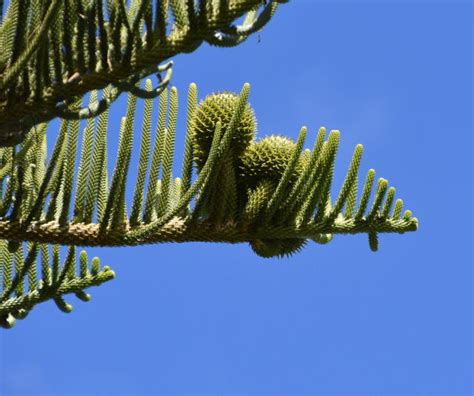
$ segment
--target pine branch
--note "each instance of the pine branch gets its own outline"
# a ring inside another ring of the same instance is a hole
[[[55,146],[49,156],[46,138],[47,123],[31,128],[22,144],[0,149],[0,326],[10,328],[16,319],[24,318],[36,304],[52,299],[61,311],[70,312],[71,307],[62,297],[71,292],[85,301],[89,298],[83,290],[112,279],[115,274],[106,267],[100,272],[96,258],[88,269],[86,252],[81,252],[79,272],[76,268],[75,246],[132,246],[155,243],[199,241],[233,243],[249,243],[254,252],[263,257],[288,256],[300,251],[310,240],[322,245],[330,242],[335,234],[367,233],[371,251],[378,250],[379,234],[416,231],[418,223],[409,210],[402,214],[403,204],[385,179],[380,178],[374,193],[375,170],[369,171],[357,206],[358,176],[363,147],[357,144],[343,183],[333,202],[331,192],[340,133],[332,130],[327,136],[324,128],[320,128],[311,149],[304,149],[304,140],[310,133],[303,127],[296,142],[283,136],[271,136],[255,140],[256,122],[254,111],[248,103],[250,85],[245,84],[240,94],[225,93],[209,95],[197,105],[197,87],[191,83],[187,101],[186,146],[182,165],[183,177],[176,177],[172,174],[179,101],[176,87],[163,90],[156,101],[145,94],[138,168],[134,180],[129,173],[133,154],[134,120],[137,115],[137,96],[130,92],[126,114],[122,119],[115,168],[109,185],[107,170],[107,144],[108,112],[103,112],[96,120],[88,120],[82,134],[82,147],[78,147],[80,120],[63,120]],[[59,245],[69,246],[65,262],[60,266]],[[151,81],[147,79],[144,90],[137,83],[136,92],[151,92]],[[152,115],[158,101],[158,123],[152,127]],[[130,208],[124,199],[128,190],[134,194]],[[41,277],[38,281],[37,261],[41,253]],[[99,96],[93,91],[90,101],[95,102]],[[80,100],[71,105],[80,109]]]
[[[65,119],[78,119],[94,117],[105,111],[122,92],[130,92],[139,97],[151,97],[159,95],[171,78],[171,64],[159,65],[176,54],[193,52],[205,41],[217,46],[229,46],[228,41],[215,39],[222,36],[239,38],[233,45],[238,44],[263,27],[271,18],[281,0],[229,0],[221,3],[211,0],[200,0],[196,5],[194,1],[172,0],[159,0],[155,6],[152,0],[133,1],[127,8],[122,0],[108,0],[105,14],[103,1],[68,0],[37,3],[27,0],[11,1],[5,17],[0,24],[0,146],[12,146],[22,141],[31,127],[58,117]],[[109,95],[83,109],[73,109],[70,104],[90,91],[106,89]],[[166,72],[166,77],[153,91],[136,89],[136,84],[148,75]],[[231,23],[244,15],[248,14],[242,26],[235,26]],[[28,18],[29,13],[35,17]]]
[[[27,250],[27,257],[23,259],[23,248],[21,244],[15,254],[9,253],[6,240],[0,240],[0,271],[3,280],[0,289],[0,327],[9,328],[13,327],[17,319],[24,319],[37,304],[53,299],[62,312],[68,313],[72,311],[72,306],[64,301],[64,295],[73,293],[83,301],[89,301],[91,296],[83,291],[91,286],[97,286],[114,278],[115,274],[107,265],[100,270],[100,262],[98,258],[93,258],[89,267],[86,251],[80,251],[80,271],[76,274],[75,263],[75,247],[71,246],[68,250],[68,254],[62,266],[59,265],[59,246],[53,246],[51,254],[46,244],[30,244]],[[37,269],[41,261],[41,278],[37,278]],[[12,267],[13,255],[15,259],[15,273]],[[25,291],[24,278],[28,280],[28,286]],[[41,260],[37,257],[41,251]]]
[[[262,239],[318,239],[320,234],[336,234],[404,232],[416,230],[417,220],[410,217],[401,217],[400,203],[391,211],[396,192],[381,178],[370,208],[366,214],[372,193],[374,170],[369,172],[359,205],[355,208],[358,174],[362,153],[362,145],[357,146],[345,180],[335,201],[329,196],[340,132],[332,131],[324,142],[324,128],[318,133],[313,149],[301,153],[307,129],[303,128],[296,144],[287,138],[272,137],[253,142],[253,122],[249,121],[246,109],[249,85],[245,85],[240,96],[227,96],[228,105],[224,105],[218,94],[207,98],[218,101],[222,113],[202,109],[208,99],[200,104],[197,111],[189,111],[196,106],[194,93],[189,97],[186,141],[192,146],[198,166],[198,178],[191,183],[189,169],[189,147],[182,166],[186,185],[182,185],[180,177],[175,182],[171,173],[178,106],[177,89],[162,93],[153,154],[148,154],[151,138],[149,131],[142,134],[139,168],[135,180],[129,180],[136,98],[130,94],[127,116],[123,117],[116,165],[110,186],[100,182],[107,167],[103,160],[106,150],[105,130],[107,121],[103,119],[99,126],[89,122],[84,132],[79,169],[74,173],[73,160],[78,156],[76,145],[78,126],[77,121],[63,121],[60,135],[48,165],[44,164],[42,173],[32,175],[33,168],[23,168],[23,157],[37,163],[45,160],[45,153],[29,142],[36,132],[33,128],[21,149],[3,149],[2,178],[11,189],[0,200],[4,215],[0,220],[0,238],[18,242],[25,241],[65,245],[98,246],[126,246],[162,242],[210,241],[235,243]],[[152,103],[148,100],[142,123],[146,132],[151,129]],[[272,181],[270,193],[256,193],[255,187],[266,180]],[[126,189],[135,186],[135,197],[130,209],[125,202]],[[72,191],[76,192],[74,213],[70,213],[73,197]],[[213,138],[213,145],[208,143],[200,134]],[[92,148],[92,136],[102,136]],[[13,166],[8,166],[9,153],[13,153]],[[149,185],[145,200],[142,195],[145,185]],[[45,144],[46,137],[43,133],[37,137]],[[33,177],[35,181],[35,189],[29,188]],[[104,197],[108,197],[104,208]]]

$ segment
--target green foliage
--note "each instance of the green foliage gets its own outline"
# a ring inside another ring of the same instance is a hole
[[[250,129],[241,124],[255,126],[254,113],[248,106],[249,84],[244,85],[241,94],[226,94],[233,102],[218,112],[211,108],[214,131],[207,158],[193,176],[191,157],[198,148],[196,136],[203,131],[196,118],[203,117],[203,106],[197,108],[197,86],[191,83],[188,95],[185,154],[180,178],[173,174],[174,146],[179,105],[177,88],[163,91],[155,111],[152,99],[146,99],[141,124],[139,161],[135,179],[131,180],[129,174],[134,142],[137,98],[130,93],[126,114],[122,119],[115,166],[109,183],[107,160],[107,113],[87,122],[82,133],[82,148],[78,147],[81,126],[77,120],[63,120],[55,147],[49,155],[46,140],[46,124],[32,129],[20,146],[0,149],[0,185],[5,192],[0,197],[0,220],[2,291],[0,302],[0,316],[4,327],[10,327],[14,318],[22,318],[39,302],[53,299],[61,310],[69,313],[70,307],[63,299],[63,294],[74,293],[87,301],[83,289],[113,279],[113,273],[106,268],[100,273],[96,264],[87,270],[85,252],[81,253],[79,275],[75,268],[75,245],[122,246],[173,241],[249,242],[254,252],[263,257],[283,257],[298,252],[311,240],[321,244],[330,242],[334,234],[367,233],[372,251],[378,248],[378,233],[414,231],[418,222],[408,210],[402,215],[402,201],[395,201],[395,190],[381,177],[373,194],[375,171],[370,169],[357,205],[357,181],[363,146],[357,144],[344,181],[335,200],[331,199],[331,187],[340,133],[332,130],[327,137],[325,129],[320,127],[312,149],[303,150],[307,129],[302,127],[297,142],[282,136],[271,136],[249,142],[243,151],[241,142],[248,139]],[[64,264],[59,266],[59,245],[70,245]],[[36,258],[38,250],[42,252],[42,277],[37,279]],[[125,199],[127,189],[132,186],[135,190],[130,209]],[[158,118],[153,135],[152,114],[156,111]],[[27,256],[23,257],[23,241],[28,241]],[[144,90],[151,90],[151,81],[146,81]],[[46,244],[53,244],[51,256]],[[245,139],[237,137],[246,133]]]
[[[377,232],[404,232],[416,229],[417,222],[408,211],[401,217],[401,200],[396,201],[395,209],[391,211],[395,194],[394,188],[389,188],[385,179],[379,179],[370,207],[375,172],[370,169],[358,205],[356,205],[358,172],[362,154],[362,145],[356,146],[346,177],[334,202],[331,198],[331,187],[339,135],[339,131],[331,131],[326,141],[324,127],[319,130],[312,150],[301,151],[308,131],[302,127],[297,143],[282,136],[272,136],[250,142],[235,158],[228,154],[242,141],[237,134],[247,134],[250,129],[242,127],[242,119],[255,123],[247,102],[249,86],[245,84],[240,95],[230,94],[233,105],[221,106],[221,113],[210,109],[215,125],[210,150],[204,165],[198,167],[198,174],[193,177],[190,159],[193,150],[197,150],[196,138],[200,125],[195,120],[202,115],[204,105],[197,111],[197,87],[192,83],[188,94],[187,151],[182,168],[185,173],[181,178],[173,175],[174,140],[178,108],[178,93],[175,87],[160,96],[157,121],[152,153],[152,99],[146,99],[143,117],[138,169],[134,180],[128,183],[133,144],[134,121],[136,117],[136,97],[130,94],[126,116],[122,118],[118,151],[110,185],[107,170],[107,114],[87,122],[82,133],[82,149],[78,150],[79,124],[76,120],[62,122],[58,139],[51,154],[47,154],[46,125],[31,129],[26,140],[18,147],[0,149],[1,185],[6,187],[1,199],[0,237],[10,241],[8,248],[14,252],[17,282],[30,271],[30,261],[21,259],[22,240],[35,244],[121,246],[171,241],[199,240],[203,241],[249,242],[253,250],[262,257],[287,256],[300,250],[309,239],[323,244],[331,241],[333,233],[368,233],[371,249],[377,249]],[[3,251],[4,294],[0,303],[4,313],[12,291],[18,287],[9,287],[12,269],[10,254],[5,244]],[[134,196],[130,211],[125,201],[126,188],[134,185]],[[53,293],[49,288],[47,293],[41,292],[33,301],[42,301]],[[56,290],[69,290],[60,281]],[[151,81],[146,81],[145,90],[151,90]],[[59,267],[55,258],[51,268]]]
[[[152,98],[158,96],[171,79],[172,63],[157,66],[180,53],[188,53],[195,50],[204,42],[221,47],[237,46],[267,23],[283,0],[227,0],[223,1],[205,0],[194,1],[182,0],[135,0],[128,2],[121,0],[61,0],[45,1],[11,0],[4,16],[0,16],[0,146],[11,146],[21,142],[31,127],[58,117],[71,120],[95,117],[102,113],[124,92],[129,92],[140,98]],[[161,82],[151,90],[142,90],[135,85],[147,75],[166,73]],[[82,108],[74,106],[76,100],[92,90],[104,90],[95,101]],[[242,25],[232,23],[245,15]]]
[[[265,258],[289,256],[299,251],[310,241],[326,245],[337,234],[367,233],[371,250],[378,250],[378,234],[389,232],[401,233],[417,230],[417,219],[408,211],[402,212],[403,204],[385,179],[375,180],[375,170],[368,172],[359,200],[358,176],[363,147],[357,144],[343,184],[333,201],[333,178],[340,133],[319,128],[311,149],[304,149],[306,137],[313,134],[303,126],[296,142],[284,136],[272,136],[256,139],[257,119],[248,102],[250,86],[246,83],[239,94],[227,92],[210,95],[198,104],[197,86],[191,83],[187,97],[185,143],[181,176],[174,173],[179,96],[176,87],[168,88],[173,64],[157,65],[176,54],[195,50],[203,41],[224,47],[237,45],[265,25],[283,0],[264,1],[258,0],[195,1],[173,0],[134,0],[127,6],[120,0],[97,1],[73,0],[42,2],[12,0],[4,18],[0,17],[0,325],[9,329],[41,302],[53,300],[61,311],[68,313],[73,308],[63,297],[73,292],[83,302],[91,299],[84,289],[102,284],[115,276],[107,265],[101,269],[97,257],[89,263],[84,250],[76,260],[76,246],[131,246],[151,243],[192,241],[248,243],[255,253]],[[121,122],[114,170],[109,174],[108,154],[109,106],[124,92],[128,93],[127,111]],[[62,118],[56,142],[51,150],[47,141],[48,121],[56,117]],[[155,88],[149,78],[142,87],[141,79],[157,72],[160,82]],[[136,151],[139,163],[134,175],[129,169]],[[138,99],[145,101],[142,115],[137,114]],[[60,245],[69,247],[61,265]],[[83,105],[82,96],[91,92],[88,105]],[[242,25],[231,23],[245,14]],[[130,206],[126,200],[128,193],[134,195]],[[133,150],[138,136],[140,150]],[[152,121],[152,114],[157,114],[156,126]],[[137,134],[135,127],[137,121],[141,126]]]
[[[83,290],[87,288],[97,286],[114,278],[116,274],[106,266],[100,269],[100,262],[98,258],[93,258],[89,266],[86,251],[81,251],[79,259],[79,267],[77,270],[75,254],[77,249],[73,246],[69,247],[68,252],[63,264],[60,264],[59,251],[59,245],[54,245],[50,250],[46,244],[29,243],[24,258],[24,248],[21,244],[14,253],[10,252],[7,241],[0,240],[0,271],[2,282],[0,289],[0,327],[7,328],[13,327],[17,319],[24,319],[37,304],[52,299],[61,311],[68,313],[72,311],[72,306],[64,300],[63,295],[74,293],[81,300],[87,302],[92,297]],[[41,273],[38,277],[38,269],[41,269]]]
[[[81,252],[81,276],[73,276],[75,245],[137,244],[139,240],[165,224],[176,214],[188,216],[189,202],[216,177],[215,164],[223,152],[218,138],[213,140],[214,129],[210,135],[213,144],[207,163],[196,182],[192,184],[193,152],[191,119],[197,104],[196,86],[190,88],[188,104],[189,118],[182,179],[172,176],[178,98],[176,89],[165,91],[172,74],[172,62],[160,64],[175,55],[194,51],[204,42],[223,47],[237,45],[267,24],[281,1],[244,0],[212,1],[159,0],[107,1],[72,0],[44,2],[25,0],[11,0],[3,15],[3,0],[0,4],[0,222],[4,227],[0,233],[2,246],[0,262],[1,287],[0,322],[8,328],[16,318],[24,317],[38,302],[53,299],[61,310],[69,313],[70,305],[64,302],[62,295],[73,292],[80,298],[87,300],[82,289],[111,279],[111,271],[98,272],[97,260],[93,261],[92,277],[86,274]],[[129,92],[128,112],[121,122],[120,141],[115,168],[111,176],[107,170],[107,130],[109,106],[124,92]],[[125,201],[134,135],[134,120],[137,98],[145,99],[145,112],[142,124],[139,166],[130,213]],[[63,119],[53,152],[49,154],[46,139],[47,121],[58,117]],[[160,111],[157,133],[152,141],[151,117],[154,98],[160,97]],[[59,247],[54,241],[70,246],[63,270],[59,266]],[[39,249],[43,253],[41,278],[36,282],[36,256]],[[149,79],[142,89],[139,82],[150,74],[157,74],[159,84],[153,88]],[[87,119],[79,154],[80,123],[81,119]],[[24,296],[22,290],[25,276],[29,279],[29,294]],[[89,105],[82,106],[82,96],[91,91]],[[52,243],[52,262],[48,261],[46,243]],[[110,238],[116,230],[123,234],[115,243]],[[242,25],[232,23],[244,15]],[[61,271],[69,276],[54,277]],[[30,253],[23,260],[24,248]],[[76,173],[76,162],[79,155],[79,166]]]

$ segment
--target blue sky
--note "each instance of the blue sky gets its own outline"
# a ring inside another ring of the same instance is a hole
[[[173,244],[117,249],[88,249],[116,271],[117,280],[91,291],[94,299],[88,304],[69,298],[76,309],[68,316],[58,311],[52,302],[41,305],[13,330],[0,333],[0,396],[31,395],[211,395],[466,396],[474,394],[473,330],[472,57],[472,3],[467,1],[326,1],[300,0],[284,5],[265,30],[239,47],[225,50],[203,46],[193,54],[176,57],[173,84],[178,87],[183,104],[188,83],[197,82],[201,98],[211,92],[225,90],[238,91],[244,82],[252,83],[250,100],[259,121],[259,136],[278,132],[295,138],[302,124],[308,126],[312,138],[320,126],[342,131],[335,183],[340,185],[355,143],[364,144],[362,172],[375,167],[378,176],[386,177],[420,222],[419,232],[402,235],[381,235],[379,252],[371,253],[365,236],[338,236],[328,245],[311,244],[290,259],[266,260],[255,256],[247,245],[201,244]],[[181,157],[184,117],[180,117],[177,158]],[[117,121],[124,112],[119,105],[112,112]]]

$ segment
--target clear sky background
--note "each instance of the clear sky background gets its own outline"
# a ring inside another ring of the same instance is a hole
[[[309,127],[308,147],[320,126],[342,131],[335,185],[339,187],[356,143],[364,144],[363,173],[373,166],[379,176],[386,177],[420,222],[418,233],[381,235],[379,253],[370,252],[366,236],[338,236],[327,246],[312,244],[290,259],[261,259],[246,245],[202,244],[172,244],[120,249],[88,249],[116,271],[117,279],[92,291],[93,300],[88,304],[69,298],[75,309],[69,316],[59,312],[51,301],[38,307],[12,330],[0,332],[0,395],[220,395],[473,396],[473,286],[472,39],[473,7],[470,1],[336,1],[298,0],[283,6],[265,30],[235,49],[216,49],[205,45],[193,54],[176,57],[173,84],[178,87],[183,108],[188,83],[197,82],[200,98],[217,90],[239,91],[244,81],[252,84],[250,100],[259,120],[259,136],[278,132],[295,138],[302,124]],[[176,158],[182,158],[184,116],[182,110]],[[125,109],[119,105],[111,111],[117,123]],[[115,148],[118,132],[116,128],[110,138]]]

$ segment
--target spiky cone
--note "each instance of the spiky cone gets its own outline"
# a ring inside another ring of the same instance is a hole
[[[252,142],[242,156],[240,160],[239,169],[239,178],[241,183],[247,188],[253,188],[262,180],[269,180],[278,183],[290,161],[291,157],[296,146],[296,144],[292,139],[278,135],[271,135],[256,142]],[[305,164],[309,161],[310,151],[304,151],[299,160],[290,181],[295,181],[297,177],[301,174]]]
[[[248,224],[249,227],[258,227],[259,223],[259,219],[267,204],[276,188],[276,182],[269,179],[264,179],[255,188],[249,190],[247,204],[244,211],[243,222]],[[306,242],[304,239],[294,238],[288,239],[259,239],[250,241],[249,243],[253,251],[258,255],[265,258],[280,257],[290,256],[303,248]]]
[[[302,239],[294,238],[289,239],[260,240],[250,241],[250,245],[252,249],[255,253],[261,257],[266,258],[281,257],[279,258],[288,257],[298,252],[303,249],[304,245],[306,244],[306,240]]]
[[[223,136],[231,120],[239,101],[239,96],[231,92],[214,93],[206,97],[198,106],[194,115],[192,123],[193,148],[194,160],[197,166],[198,170],[202,169],[209,154],[213,137],[218,120],[222,126],[222,136]],[[247,103],[232,139],[231,146],[233,154],[235,158],[240,157],[254,138],[257,130],[257,123],[253,109]]]

